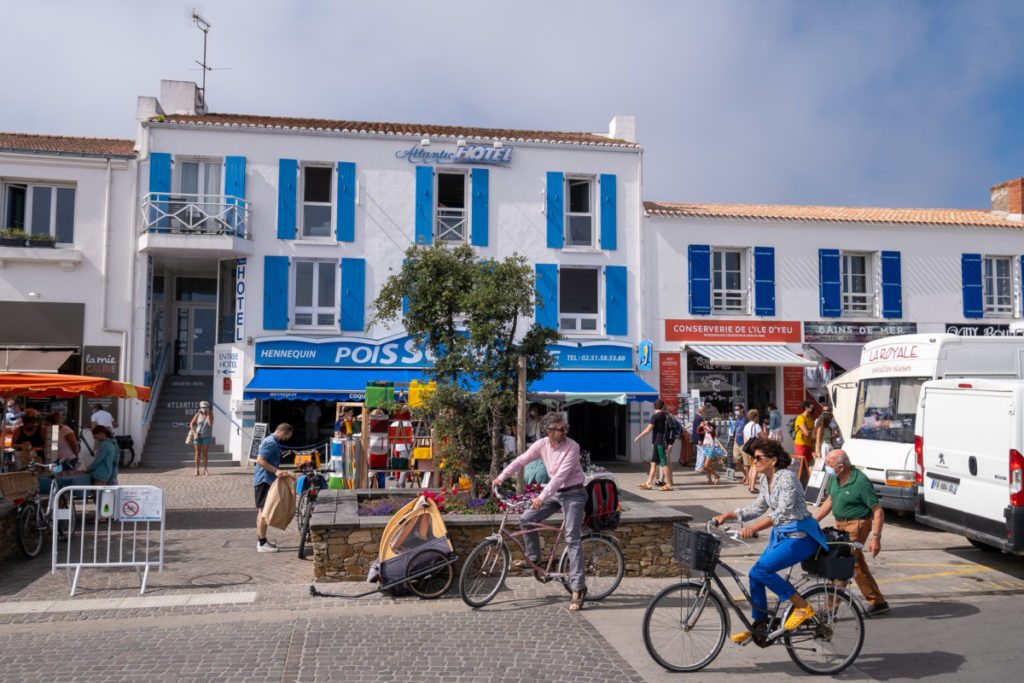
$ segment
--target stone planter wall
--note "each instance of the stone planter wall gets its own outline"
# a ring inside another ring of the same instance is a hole
[[[313,544],[314,580],[318,582],[343,581],[365,581],[370,564],[378,557],[380,540],[389,517],[359,517],[356,491],[327,490],[320,493],[311,523]],[[646,501],[631,500],[622,502],[626,510],[618,527],[613,533],[625,557],[625,576],[665,577],[678,576],[679,568],[673,557],[673,522],[690,522],[689,516],[674,509]],[[444,515],[444,521],[460,561],[455,567],[456,572],[461,569],[461,563],[478,543],[497,529],[501,515]],[[547,545],[555,534],[541,532],[543,553],[549,552]],[[550,517],[548,522],[557,527],[561,522],[561,514]],[[518,559],[513,551],[513,560]]]

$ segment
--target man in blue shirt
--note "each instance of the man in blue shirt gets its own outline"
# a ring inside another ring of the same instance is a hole
[[[258,552],[278,552],[277,546],[267,540],[267,529],[268,525],[262,514],[262,510],[270,487],[276,478],[283,476],[284,472],[279,467],[283,454],[280,443],[290,439],[294,428],[288,423],[280,423],[274,432],[261,442],[258,455],[254,469],[254,479],[255,501],[257,509]]]

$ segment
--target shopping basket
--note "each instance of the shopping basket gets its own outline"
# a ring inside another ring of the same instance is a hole
[[[676,522],[674,526],[674,543],[675,559],[681,564],[691,569],[703,571],[713,568],[717,562],[722,543],[720,539],[708,533],[694,530],[684,524]]]

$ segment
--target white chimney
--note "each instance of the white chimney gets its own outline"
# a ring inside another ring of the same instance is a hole
[[[192,82],[167,80],[161,80],[161,86],[160,105],[165,113],[170,114],[197,115],[206,113],[206,109],[202,94],[198,86]]]
[[[615,115],[611,121],[608,136],[611,139],[634,143],[636,142],[636,117],[632,115]]]

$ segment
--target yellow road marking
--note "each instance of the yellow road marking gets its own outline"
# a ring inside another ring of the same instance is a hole
[[[876,583],[889,583],[903,581],[950,576],[979,572],[992,571],[991,569],[985,568],[971,568],[969,569],[962,569],[958,571],[938,572],[932,573],[882,579],[876,579]]]

